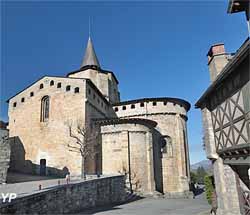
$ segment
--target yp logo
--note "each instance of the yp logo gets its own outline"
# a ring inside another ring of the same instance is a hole
[[[5,203],[5,202],[9,202],[9,203],[18,196],[17,195],[16,193],[1,193],[2,202]]]

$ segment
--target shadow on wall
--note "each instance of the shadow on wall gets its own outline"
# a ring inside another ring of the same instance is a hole
[[[154,171],[154,175],[156,190],[157,191],[161,193],[163,193],[163,174],[162,169],[163,171],[162,164],[162,148],[164,144],[163,143],[164,139],[160,132],[155,129],[153,131],[153,155]]]
[[[66,167],[62,168],[64,169],[59,169],[54,167],[46,166],[46,159],[41,159],[40,161],[40,165],[36,164],[29,160],[25,160],[25,150],[22,142],[20,138],[16,136],[17,137],[10,137],[9,140],[10,148],[11,152],[10,159],[10,163],[8,171],[8,174],[14,173],[18,173],[31,175],[38,176],[47,176],[64,177],[69,173],[69,169]]]

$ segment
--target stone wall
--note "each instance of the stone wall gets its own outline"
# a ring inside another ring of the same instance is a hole
[[[85,118],[85,95],[86,81],[82,79],[51,77],[46,76],[24,90],[14,97],[10,99],[8,112],[9,118],[9,136],[15,138],[23,149],[23,162],[34,164],[35,169],[30,169],[31,173],[40,173],[40,163],[42,159],[46,159],[46,174],[51,175],[60,171],[63,173],[69,172],[73,175],[81,175],[81,158],[80,153],[71,152],[68,144],[73,142],[75,140],[69,136],[69,131],[68,124],[77,121],[84,123]],[[49,96],[49,118],[45,122],[41,121],[41,101],[44,96]],[[80,92],[74,92],[77,87]],[[70,90],[66,90],[67,86],[70,86]]]
[[[5,140],[5,137],[8,137],[8,130],[4,129],[0,129],[0,184],[6,182],[7,175],[7,171],[9,167],[10,159],[10,147],[9,142]]]
[[[96,179],[91,180],[67,185],[62,185],[59,187],[52,190],[45,191],[27,196],[15,199],[10,203],[5,203],[0,206],[0,214],[9,214],[7,213],[16,214],[63,214],[70,213],[79,212],[87,208],[90,208],[102,205],[121,203],[125,200],[124,180],[124,176],[120,175],[118,176],[114,176]]]
[[[127,184],[129,188],[129,181],[131,178],[131,186],[134,191],[139,192],[146,194],[152,194],[156,189],[156,188],[160,188],[159,192],[162,192],[162,179],[161,170],[160,153],[154,153],[155,148],[154,145],[159,143],[153,141],[153,130],[143,125],[130,123],[125,124],[119,124],[102,126],[101,131],[102,137],[102,156],[103,174],[114,174],[119,173],[127,174],[128,184]],[[158,180],[155,179],[155,175],[159,176]],[[157,181],[160,183],[156,186],[155,181]]]
[[[190,170],[187,135],[187,114],[188,108],[186,104],[183,100],[154,99],[150,100],[151,99],[144,100],[142,99],[119,104],[114,106],[113,107],[118,117],[123,118],[142,118],[152,120],[157,122],[156,129],[163,138],[166,139],[168,150],[164,153],[162,153],[162,164],[163,186],[163,191],[166,196],[174,197],[185,196],[189,190]]]
[[[101,72],[97,70],[92,69],[88,69],[83,71],[82,71],[72,74],[69,75],[69,77],[80,78],[90,79],[101,92],[107,100],[111,103],[115,103],[120,101],[119,94],[118,84],[114,77],[113,73],[107,71],[105,72]]]

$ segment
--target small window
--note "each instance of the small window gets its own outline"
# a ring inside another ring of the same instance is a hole
[[[135,105],[133,103],[131,106],[131,109],[135,109]]]
[[[162,140],[162,144],[161,149],[162,153],[166,154],[168,157],[173,157],[173,148],[172,141],[171,137],[167,136],[163,136],[161,142]]]
[[[100,102],[100,99],[98,97],[97,101],[99,105]]]
[[[61,88],[61,86],[62,86],[60,82],[57,84],[57,88]]]
[[[25,100],[25,98],[21,98],[21,99],[22,104]]]
[[[43,89],[44,87],[44,85],[42,84],[40,84],[40,89]]]
[[[50,86],[53,86],[54,85],[54,81],[52,79],[50,82]]]
[[[71,88],[69,84],[67,87],[66,85],[66,91],[70,91]]]
[[[94,93],[93,95],[93,99],[97,98],[96,97]]]
[[[144,103],[142,103],[144,102],[140,103],[140,107],[144,107]]]
[[[153,102],[153,106],[156,106],[157,104],[157,102]]]
[[[88,94],[90,95],[91,94],[91,90],[89,88],[88,90]]]
[[[30,92],[30,97],[33,97],[34,96],[34,92]]]
[[[103,102],[101,102],[101,107],[103,107]]]
[[[76,87],[74,90],[75,93],[79,93],[79,87]]]
[[[174,103],[174,106],[176,106],[176,103]]]
[[[17,105],[17,103],[15,101],[13,104],[13,107],[16,107]]]
[[[118,112],[119,109],[117,108],[119,107],[115,107],[115,112]]]
[[[126,106],[124,106],[123,105],[122,110],[126,110]]]
[[[167,104],[167,102],[165,100],[163,104],[164,104],[165,107]]]

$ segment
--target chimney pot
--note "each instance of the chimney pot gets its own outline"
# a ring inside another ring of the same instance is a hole
[[[209,65],[210,61],[214,56],[222,54],[225,54],[225,47],[223,43],[219,43],[219,44],[212,45],[207,54],[208,58],[208,63]]]
[[[228,62],[229,58],[228,57],[229,55],[225,52],[225,48],[223,43],[218,44],[212,45],[207,54],[208,59],[208,63],[210,74],[210,78],[212,82],[216,80],[217,77],[223,69]]]

